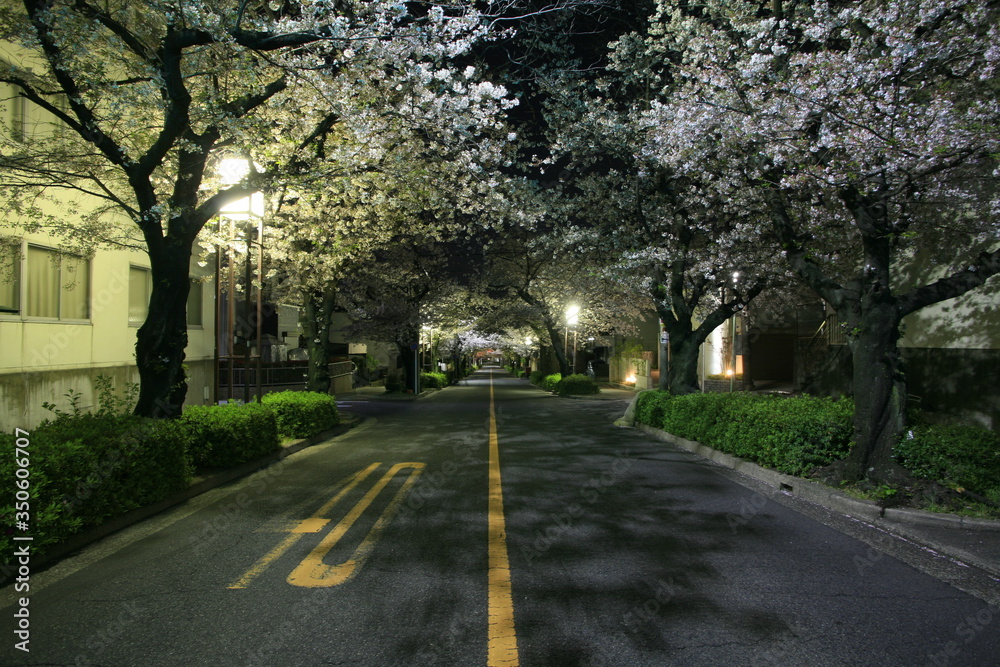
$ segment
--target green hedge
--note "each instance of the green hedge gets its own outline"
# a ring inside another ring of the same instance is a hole
[[[573,374],[561,379],[556,385],[555,390],[561,395],[579,395],[596,394],[601,391],[595,380],[584,374]]]
[[[82,414],[75,416],[66,416],[44,423],[30,432],[27,450],[30,474],[30,532],[34,553],[43,553],[47,547],[63,541],[75,533],[142,506],[157,502],[188,487],[192,472],[185,452],[191,443],[190,435],[176,422],[107,415]],[[4,433],[0,438],[0,476],[13,481],[15,472],[15,437]],[[0,500],[0,513],[8,527],[16,510],[12,493]],[[10,562],[14,546],[11,534],[0,534],[0,562]]]
[[[438,372],[429,372],[420,374],[421,387],[426,388],[436,388],[438,389],[447,387],[449,383],[448,376],[444,373]]]
[[[306,438],[332,428],[340,423],[340,419],[335,397],[324,393],[304,391],[284,391],[264,395],[261,402],[273,411],[276,419],[279,438]]]
[[[183,413],[181,421],[191,432],[194,440],[190,452],[191,460],[195,467],[231,467],[254,459],[280,448],[277,419],[273,410],[267,405],[252,403],[246,405],[232,404],[216,406],[190,406]]]
[[[852,401],[806,396],[790,398],[764,395],[711,393],[674,396],[660,392],[641,393],[637,407],[637,421],[659,428],[685,439],[694,440],[723,451],[788,474],[801,475],[816,467],[826,465],[847,455],[851,444],[853,405]]]
[[[984,428],[955,425],[921,425],[913,428],[894,449],[894,456],[901,465],[911,471],[915,476],[941,482],[951,487],[964,489],[981,495],[996,503],[1000,503],[1000,435]]]
[[[529,380],[531,384],[541,387],[547,374],[545,371],[537,370],[530,373]]]
[[[551,392],[555,392],[558,385],[562,378],[561,373],[555,373],[557,374],[546,375],[542,381],[541,387],[546,390]]]

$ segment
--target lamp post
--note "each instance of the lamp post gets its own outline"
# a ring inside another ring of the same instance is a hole
[[[263,224],[264,202],[262,193],[256,192],[223,207],[220,211],[220,232],[224,223],[228,221],[228,245],[226,255],[228,291],[226,302],[226,326],[225,349],[220,349],[219,323],[222,318],[221,297],[221,273],[219,265],[221,255],[217,251],[216,288],[215,402],[218,402],[219,386],[219,374],[222,358],[227,359],[229,372],[227,400],[233,399],[236,326],[235,291],[236,284],[235,259],[236,222],[246,222],[246,259],[244,275],[245,287],[245,317],[242,323],[246,335],[246,349],[244,353],[244,402],[250,402],[250,336],[249,323],[252,301],[250,291],[252,287],[252,254],[255,236],[257,240],[258,251],[256,273],[258,281],[262,280],[263,266]],[[258,284],[255,303],[254,331],[257,353],[256,376],[256,394],[259,401],[262,395],[262,289]],[[247,160],[239,158],[226,158],[220,164],[218,170],[220,181],[223,185],[232,186],[242,181],[250,171]]]
[[[581,308],[577,305],[569,305],[566,310],[566,330],[564,344],[564,355],[568,349],[568,329],[572,326],[574,330],[573,366],[570,373],[575,372],[576,356],[576,342],[577,334],[576,327],[578,323],[579,315]],[[567,363],[569,360],[569,355],[566,353]]]
[[[732,372],[730,376],[730,393],[733,393],[735,388],[735,379],[737,366],[736,341],[736,313],[734,312],[731,318],[731,366]],[[739,272],[733,272],[732,276],[733,282],[734,297],[736,292],[736,287],[739,276]]]

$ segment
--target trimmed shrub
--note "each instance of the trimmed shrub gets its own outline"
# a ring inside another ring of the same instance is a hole
[[[913,428],[894,449],[894,455],[898,463],[918,477],[938,481],[953,488],[961,488],[981,495],[996,503],[1000,503],[1000,435],[984,428],[959,425],[921,425]]]
[[[279,437],[288,438],[306,438],[332,428],[340,423],[340,419],[335,397],[324,393],[304,391],[283,391],[264,395],[261,402],[273,411],[276,419]]]
[[[40,554],[52,545],[64,541],[73,534],[139,507],[157,502],[187,487],[191,480],[191,470],[186,454],[191,438],[177,422],[112,415],[79,414],[44,423],[30,433],[27,450],[30,473],[30,531],[34,553]],[[4,433],[0,438],[0,474],[14,480],[16,438]],[[9,562],[14,548],[10,531],[0,536],[0,562]],[[13,520],[16,510],[14,494],[0,500],[0,516]]]
[[[541,370],[537,370],[530,373],[529,379],[530,383],[537,386],[542,386],[545,378],[547,374]]]
[[[637,401],[635,414],[637,422],[645,424],[662,429],[664,413],[667,408],[669,402],[673,397],[670,393],[665,391],[656,390],[654,391],[645,391],[640,393]]]
[[[595,380],[584,374],[573,374],[561,379],[556,385],[555,390],[561,395],[577,395],[596,394],[600,392],[600,388]]]
[[[562,378],[561,374],[555,373],[544,377],[541,384],[542,388],[548,391],[555,392],[558,384]]]
[[[266,405],[253,403],[245,405],[232,404],[213,406],[189,406],[180,419],[191,431],[194,441],[190,451],[192,463],[196,467],[231,467],[259,457],[276,450],[280,447],[277,422],[274,412]]]
[[[682,438],[693,440],[787,474],[802,475],[816,467],[827,465],[848,455],[851,443],[853,403],[845,399],[838,400],[808,396],[790,398],[736,393],[731,394],[711,393],[664,397],[659,391],[640,395],[636,420],[662,429]]]
[[[448,375],[440,372],[429,372],[420,374],[421,387],[428,388],[434,388],[438,389],[447,387],[449,383]]]

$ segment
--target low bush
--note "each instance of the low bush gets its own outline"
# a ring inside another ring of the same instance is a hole
[[[600,392],[600,388],[594,379],[584,374],[573,374],[561,379],[556,385],[555,390],[561,395],[579,395],[596,394]]]
[[[844,399],[838,400],[807,396],[789,398],[738,393],[728,394],[712,393],[669,396],[655,391],[640,396],[637,408],[637,420],[686,439],[693,440],[787,474],[802,475],[816,467],[827,465],[847,455],[851,442],[853,403]]]
[[[909,470],[915,476],[940,482],[952,488],[970,491],[985,497],[995,503],[1000,503],[1000,435],[984,428],[959,425],[920,425],[914,427],[894,449],[894,455],[898,463]]]
[[[540,386],[547,391],[554,392],[562,378],[561,374],[555,373],[544,377]]]
[[[673,396],[669,392],[657,390],[640,392],[637,400],[635,416],[637,422],[649,425],[658,428],[663,428],[663,417],[669,403]]]
[[[274,412],[266,405],[253,403],[246,405],[233,404],[214,406],[190,406],[183,413],[181,421],[190,430],[194,440],[190,453],[194,467],[231,467],[259,457],[280,448],[277,420]]]
[[[279,438],[306,438],[332,428],[340,423],[335,397],[318,392],[300,391],[284,391],[264,395],[261,402],[273,411],[276,419]]]
[[[191,469],[186,453],[191,441],[188,433],[177,422],[116,415],[79,414],[62,416],[33,429],[17,458],[28,458],[30,490],[29,508],[33,553],[42,554],[52,545],[64,541],[73,534],[139,507],[157,502],[187,487],[191,480]],[[0,475],[14,480],[16,439],[9,433],[0,437]],[[9,527],[19,509],[15,504],[16,498],[11,494],[0,502],[0,513]],[[0,562],[10,562],[14,544],[9,533],[0,536]]]
[[[538,386],[542,386],[547,373],[541,370],[537,370],[530,373],[529,380],[531,384]]]
[[[438,389],[447,387],[449,383],[448,377],[445,373],[437,372],[429,372],[425,373],[421,373],[420,377],[421,387],[426,388],[434,388]]]

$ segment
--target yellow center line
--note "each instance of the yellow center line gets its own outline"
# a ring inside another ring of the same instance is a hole
[[[490,372],[489,441],[488,545],[488,646],[487,667],[515,667],[519,664],[512,597],[512,589],[505,528],[498,441],[492,371]]]
[[[345,496],[380,466],[381,462],[376,462],[344,480],[345,486],[320,508],[309,518],[301,521],[296,527],[292,528],[289,535],[276,547],[257,562],[236,582],[227,588],[232,589],[243,589],[255,578],[265,571],[269,566],[289,549],[305,534],[318,532],[330,521],[322,516],[333,509],[341,500]]]

